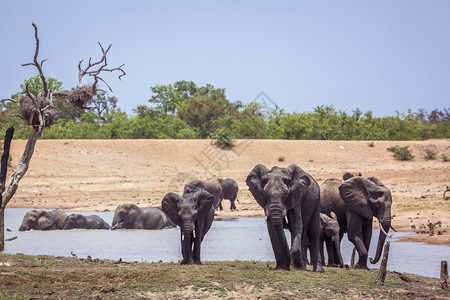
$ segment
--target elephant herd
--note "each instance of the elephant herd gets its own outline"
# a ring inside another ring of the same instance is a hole
[[[372,233],[373,217],[377,218],[380,224],[380,232],[375,257],[369,261],[374,265],[380,258],[387,233],[391,228],[391,211],[392,199],[390,191],[377,177],[364,178],[361,174],[344,173],[343,180],[327,179],[320,186],[312,176],[294,164],[282,169],[276,166],[271,169],[259,163],[248,174],[246,181],[250,191],[257,203],[264,209],[268,233],[276,261],[276,269],[306,269],[308,249],[314,272],[324,272],[324,242],[328,255],[328,266],[343,266],[340,244],[345,232],[358,252],[359,260],[354,267],[367,269],[368,252]],[[186,183],[182,195],[170,192],[163,197],[160,207],[150,207],[142,208],[132,204],[119,205],[116,209],[111,227],[97,215],[85,216],[78,214],[67,215],[60,210],[46,211],[32,210],[26,214],[20,227],[21,231],[32,229],[44,230],[81,228],[88,229],[159,229],[180,227],[181,250],[183,258],[181,264],[201,264],[201,243],[213,223],[215,210],[222,209],[222,199],[230,199],[232,209],[236,209],[238,186],[233,179],[212,179],[204,181],[198,180]],[[285,234],[285,229],[290,230],[291,242],[289,246]]]

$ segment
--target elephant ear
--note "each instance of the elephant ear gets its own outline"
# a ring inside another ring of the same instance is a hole
[[[54,225],[54,221],[52,216],[49,212],[45,211],[41,211],[39,217],[36,227],[36,229],[41,230],[47,229],[53,225]]]
[[[164,196],[164,197],[162,201],[162,209],[167,216],[177,225],[181,227],[181,218],[179,214],[178,203],[182,201],[182,198],[178,195],[174,193],[169,193]]]
[[[341,197],[347,206],[362,216],[367,219],[373,219],[373,212],[370,205],[369,200],[369,194],[368,189],[372,188],[376,184],[362,177],[354,177],[349,179],[342,183],[339,187],[339,192]]]
[[[197,215],[203,217],[210,211],[214,203],[214,197],[208,192],[204,190],[199,190],[193,194],[193,198],[197,205]]]
[[[311,183],[311,179],[298,165],[292,164],[286,168],[286,172],[291,176],[291,188],[288,197],[286,201],[286,208],[287,210],[291,209],[299,204],[301,200],[307,191]]]
[[[261,164],[257,164],[249,174],[247,177],[246,182],[249,187],[249,189],[255,199],[259,205],[264,209],[266,205],[266,201],[262,184],[262,176],[268,173],[269,169],[263,165]]]

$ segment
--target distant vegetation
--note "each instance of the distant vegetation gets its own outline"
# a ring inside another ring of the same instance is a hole
[[[74,107],[65,100],[55,97],[54,102],[55,109],[59,111],[55,124],[44,132],[44,139],[193,139],[204,138],[219,139],[226,144],[233,139],[285,139],[330,140],[414,140],[450,138],[450,108],[442,110],[436,109],[429,113],[424,110],[404,113],[396,112],[394,116],[384,117],[375,117],[371,111],[363,112],[357,108],[350,113],[324,105],[318,106],[311,112],[288,113],[279,107],[267,107],[257,102],[244,103],[239,101],[232,102],[226,98],[225,89],[217,88],[212,85],[198,86],[192,81],[179,81],[172,84],[151,87],[153,95],[149,100],[149,105],[139,105],[133,110],[133,114],[129,115],[118,108],[116,98],[103,93],[93,98],[87,105],[91,110],[82,110]],[[15,138],[22,139],[28,138],[30,128],[19,118],[12,116],[18,113],[18,104],[11,102],[2,102],[0,106],[0,130],[4,133],[9,126],[15,126]],[[22,93],[27,83],[31,93],[36,94],[42,89],[39,76],[27,79],[21,87]],[[63,84],[50,76],[47,81],[50,89],[56,91],[62,89]],[[21,94],[17,93],[11,97],[17,100]]]

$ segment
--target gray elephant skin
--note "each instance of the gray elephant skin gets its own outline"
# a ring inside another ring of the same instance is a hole
[[[92,215],[86,216],[79,214],[70,214],[66,219],[64,223],[63,230],[76,229],[109,229],[112,227],[107,223],[100,217],[96,215]]]
[[[342,267],[344,265],[340,249],[340,227],[335,212],[330,212],[331,217],[325,214],[321,213],[320,216],[320,251],[323,265],[325,264],[324,259],[324,251],[323,244],[325,243],[327,249],[328,257],[328,266],[338,266]]]
[[[369,260],[373,264],[378,262],[381,256],[384,243],[388,232],[391,227],[391,214],[392,198],[390,190],[377,178],[373,177],[365,178],[361,176],[357,176],[346,180],[343,182],[337,179],[328,179],[323,182],[321,186],[321,212],[329,216],[332,211],[336,214],[340,229],[340,240],[342,240],[343,234],[347,233],[349,239],[354,245],[358,253],[359,259],[355,266],[357,268],[368,269],[367,264],[368,254],[372,233],[373,218],[375,217],[379,220],[380,226],[380,233],[378,240],[375,258]],[[331,263],[338,264],[336,260]]]
[[[222,203],[223,199],[229,199],[231,203],[230,210],[236,210],[236,207],[235,202],[237,198],[238,190],[239,190],[238,185],[235,180],[229,178],[225,179],[221,179],[219,178],[216,180],[218,180],[222,188],[222,194],[220,198],[219,205],[219,209],[223,211],[223,208]]]
[[[293,164],[286,168],[274,167],[270,170],[262,164],[257,164],[248,176],[246,182],[254,198],[265,211],[269,236],[276,260],[276,269],[283,269],[288,270],[292,267],[296,269],[306,269],[306,262],[303,256],[305,250],[302,239],[304,233],[308,237],[311,253],[311,260],[314,271],[324,272],[319,247],[319,232],[320,220],[319,211],[320,191],[317,182],[297,165]],[[291,236],[291,248],[289,248],[283,228],[289,229]]]
[[[222,194],[222,187],[218,180],[216,179],[210,179],[205,181],[199,180],[192,181],[188,183],[184,186],[184,189],[183,194],[192,194],[201,189],[206,191],[212,195],[214,199],[214,207],[216,210],[218,209]]]
[[[32,229],[37,230],[49,230],[62,229],[64,225],[65,220],[67,216],[63,211],[57,209],[49,211],[43,210],[32,210],[27,213],[24,217],[21,225],[18,231],[27,231]]]
[[[206,234],[209,230],[213,222],[215,209],[214,204],[214,196],[204,190],[200,189],[192,193],[186,193],[181,197],[174,193],[169,193],[165,195],[162,201],[162,209],[172,220],[176,224],[180,227],[181,237],[181,248],[183,259],[180,264],[201,264],[201,244]]]
[[[134,204],[122,204],[116,208],[111,229],[143,229],[156,230],[177,227],[160,208],[156,207],[147,207],[141,208]]]

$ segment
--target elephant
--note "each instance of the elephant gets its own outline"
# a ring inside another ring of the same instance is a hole
[[[327,216],[326,214],[320,213],[320,249],[322,261],[323,266],[325,264],[324,259],[324,254],[323,243],[325,243],[327,249],[328,257],[328,266],[338,266],[343,267],[344,265],[340,249],[340,227],[335,212],[330,212],[331,217]],[[340,262],[337,265],[336,262]]]
[[[376,177],[365,178],[361,176],[357,176],[343,181],[336,179],[328,179],[323,182],[321,186],[321,212],[329,216],[332,211],[335,213],[340,227],[340,240],[342,240],[343,234],[347,233],[349,239],[354,245],[360,258],[355,266],[357,268],[368,269],[367,264],[368,254],[372,233],[373,216],[377,218],[380,224],[380,235],[379,235],[375,258],[369,260],[373,264],[377,263],[381,256],[383,246],[388,232],[391,227],[391,214],[392,198],[390,190]],[[335,259],[334,264],[341,263]]]
[[[107,223],[100,217],[96,215],[82,216],[84,215],[78,214],[70,214],[66,219],[64,223],[63,230],[73,229],[77,228],[84,229],[109,229],[112,227]]]
[[[213,222],[215,209],[214,204],[214,196],[204,190],[200,189],[192,193],[184,193],[182,197],[174,193],[169,193],[165,195],[162,201],[162,209],[169,217],[172,221],[180,227],[181,237],[181,248],[183,259],[180,264],[201,264],[200,254],[201,250],[201,244],[206,234],[209,230]]]
[[[307,173],[302,170],[299,166],[292,164],[286,168],[274,167],[270,170],[262,164],[257,164],[247,177],[246,182],[253,196],[259,205],[264,209],[267,220],[267,226],[270,239],[276,260],[276,269],[290,270],[291,266],[296,269],[306,269],[306,262],[303,256],[305,252],[303,234],[308,238],[311,251],[311,260],[313,267],[313,271],[324,272],[319,247],[319,234],[320,218],[319,211],[320,191],[317,182]],[[289,229],[291,236],[291,248],[289,248],[283,228]]]
[[[27,231],[32,229],[37,230],[49,230],[62,229],[67,216],[63,211],[57,209],[49,211],[45,210],[32,210],[27,213],[24,217],[21,225],[18,231]]]
[[[183,194],[193,193],[198,190],[201,189],[206,191],[211,194],[214,198],[214,207],[216,211],[218,209],[222,194],[222,187],[218,180],[216,179],[210,179],[206,181],[198,180],[192,181],[188,183],[184,186],[184,189]]]
[[[223,211],[223,208],[222,203],[223,199],[229,199],[231,203],[230,210],[236,210],[235,200],[237,199],[237,195],[238,191],[239,190],[238,185],[235,180],[229,178],[225,179],[220,179],[220,178],[216,180],[218,180],[222,188],[222,193],[219,204],[219,209]]]
[[[159,207],[147,207],[141,208],[134,204],[122,204],[116,208],[111,229],[159,229],[172,228],[177,227]]]

